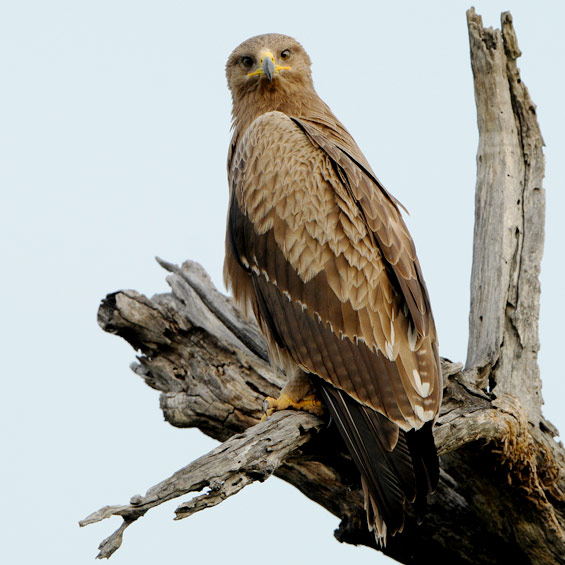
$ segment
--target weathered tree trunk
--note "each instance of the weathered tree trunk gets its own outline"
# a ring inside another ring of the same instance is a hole
[[[557,431],[541,415],[540,377],[537,364],[539,296],[538,276],[543,244],[544,194],[541,184],[544,167],[541,138],[533,104],[520,78],[516,63],[519,52],[510,14],[502,14],[502,31],[482,28],[481,18],[471,10],[467,13],[480,134],[469,343],[466,367],[443,360],[445,399],[434,433],[441,459],[440,485],[431,499],[425,522],[419,527],[409,520],[404,532],[391,538],[383,552],[403,563],[426,562],[430,554],[437,563],[565,563],[565,455],[562,445],[553,441]],[[104,507],[81,522],[82,526],[116,514],[124,518],[122,526],[101,544],[99,557],[109,557],[121,544],[123,531],[150,508],[183,494],[209,489],[176,509],[177,520],[217,504],[256,480],[264,480],[274,473],[343,520],[335,535],[340,541],[376,547],[366,527],[358,474],[346,451],[335,454],[336,431],[315,416],[285,410],[261,423],[263,398],[276,395],[284,380],[269,367],[264,340],[254,324],[244,320],[228,299],[219,293],[199,265],[188,261],[181,268],[159,261],[172,274],[167,278],[173,292],[148,299],[134,291],[121,291],[107,296],[99,310],[99,323],[106,331],[120,335],[143,354],[132,369],[161,394],[161,406],[166,418],[173,426],[197,428],[224,443],[125,505]]]

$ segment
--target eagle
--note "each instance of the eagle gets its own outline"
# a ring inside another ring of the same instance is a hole
[[[439,476],[439,462],[431,430],[443,398],[437,336],[427,291],[415,247],[401,215],[400,204],[382,185],[353,138],[315,91],[312,79],[310,58],[301,44],[290,36],[266,33],[246,40],[231,53],[226,64],[226,75],[233,102],[233,133],[228,156],[229,207],[227,220],[224,280],[242,310],[255,316],[268,344],[271,363],[284,370],[289,379],[278,398],[265,400],[265,413],[288,408],[330,413],[360,473],[368,525],[380,544],[386,543],[386,536],[402,532],[409,504],[421,522],[428,494],[436,488]]]

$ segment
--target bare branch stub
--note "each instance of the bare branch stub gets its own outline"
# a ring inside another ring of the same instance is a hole
[[[468,18],[481,138],[479,149],[470,343],[466,369],[444,359],[444,404],[434,432],[443,467],[437,492],[431,498],[425,522],[419,527],[409,519],[403,533],[390,539],[384,553],[404,563],[423,561],[432,553],[438,562],[463,563],[565,563],[565,457],[563,447],[553,440],[556,430],[542,418],[537,365],[538,272],[543,240],[543,144],[535,116],[535,109],[517,72],[516,59],[519,53],[509,14],[503,14],[503,32],[484,29],[480,19],[471,9]],[[343,542],[376,546],[366,529],[358,475],[348,455],[338,448],[337,432],[319,419],[300,413],[281,413],[259,425],[263,398],[276,395],[285,380],[267,364],[265,344],[255,324],[244,320],[230,301],[216,290],[200,266],[190,261],[180,267],[158,260],[169,271],[170,293],[147,298],[132,290],[110,294],[100,306],[99,321],[104,330],[122,336],[141,354],[132,369],[151,387],[161,392],[161,406],[168,422],[177,427],[195,427],[225,443],[125,505],[104,508],[85,519],[83,525],[117,514],[125,519],[121,527],[101,545],[101,556],[107,557],[119,547],[125,528],[155,505],[187,492],[208,491],[178,506],[178,519],[220,502],[253,481],[275,473],[342,520],[335,536]],[[272,440],[279,431],[289,442]]]

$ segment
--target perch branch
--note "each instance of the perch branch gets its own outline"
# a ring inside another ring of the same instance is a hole
[[[109,295],[100,306],[99,319],[104,330],[124,336],[142,354],[133,368],[150,386],[162,391],[161,404],[166,418],[171,424],[181,427],[194,426],[225,443],[204,458],[213,458],[215,471],[207,476],[189,474],[201,468],[197,461],[180,471],[186,479],[175,488],[176,474],[148,491],[144,498],[135,495],[129,505],[105,507],[82,521],[82,526],[118,513],[125,521],[116,532],[101,544],[99,556],[108,556],[119,547],[124,529],[151,507],[188,492],[183,485],[195,485],[199,491],[207,477],[210,484],[242,487],[252,480],[265,478],[264,474],[250,472],[241,480],[240,468],[233,465],[232,451],[225,449],[229,441],[236,440],[238,445],[255,445],[257,449],[249,452],[249,468],[260,468],[265,459],[263,432],[274,433],[270,419],[260,424],[262,402],[266,395],[276,395],[284,382],[250,347],[260,352],[262,347],[237,345],[238,338],[216,318],[215,310],[230,312],[231,301],[216,291],[200,265],[189,261],[179,268],[160,261],[171,273],[167,279],[173,291],[149,299],[133,291],[123,291]],[[475,373],[461,370],[461,365],[441,360],[445,384],[444,401],[435,436],[443,467],[438,492],[432,497],[429,514],[424,525],[405,532],[425,548],[434,549],[433,537],[449,528],[451,535],[462,536],[472,522],[476,535],[486,535],[490,526],[483,518],[479,521],[474,513],[482,510],[469,502],[465,475],[455,479],[453,472],[469,464],[466,449],[476,458],[476,446],[494,445],[495,449],[485,451],[484,457],[494,456],[500,467],[500,488],[507,488],[508,479],[523,474],[532,477],[530,466],[532,446],[523,409],[514,396],[502,395],[493,401],[492,397],[474,386]],[[332,428],[319,429],[319,420],[300,413],[284,412],[276,415],[295,430],[302,429],[301,449],[287,451],[287,444],[269,444],[274,460],[282,462],[273,473],[289,482],[342,520],[337,536],[340,540],[374,546],[374,539],[366,533],[362,498],[354,467],[346,453],[335,453],[336,437]],[[559,497],[563,485],[550,470],[559,468],[552,439],[546,438],[542,467],[548,470],[543,481],[531,485],[528,496],[538,501]],[[201,495],[182,508],[201,509],[209,502],[216,504],[225,498],[225,490],[220,490],[215,497]],[[384,552],[403,561],[406,544],[397,536],[391,540]],[[238,317],[232,329],[239,335],[252,335],[257,328],[250,322]],[[453,525],[452,513],[466,518]],[[431,548],[424,543],[425,532],[430,536]],[[247,428],[245,444],[238,439]],[[500,490],[494,488],[493,496],[500,497]],[[214,302],[214,312],[205,306]]]
[[[210,490],[182,504],[176,510],[176,519],[182,519],[206,508],[214,506],[238,492],[253,481],[262,481],[269,477],[289,456],[310,439],[323,424],[319,418],[306,413],[290,412],[281,412],[240,434],[233,436],[221,445],[181,469],[168,478],[149,489],[144,496],[134,495],[128,505],[106,506],[91,514],[79,523],[82,527],[116,515],[123,518],[124,522],[112,535],[101,543],[98,558],[108,558],[121,546],[124,529],[152,508],[186,493]]]

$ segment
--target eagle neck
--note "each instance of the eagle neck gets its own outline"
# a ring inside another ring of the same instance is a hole
[[[233,95],[233,124],[232,151],[252,123],[263,114],[273,111],[279,111],[291,117],[308,122],[317,128],[326,136],[328,140],[345,150],[366,168],[371,171],[370,166],[351,135],[326,104],[318,95],[311,83],[288,83],[282,84],[260,83],[261,88],[242,89]]]
[[[234,137],[239,138],[258,117],[268,112],[279,111],[293,118],[308,119],[314,116],[328,114],[332,116],[331,111],[318,95],[311,84],[305,83],[260,83],[258,87],[246,90],[242,89],[233,95],[233,108],[232,115],[233,121]]]

